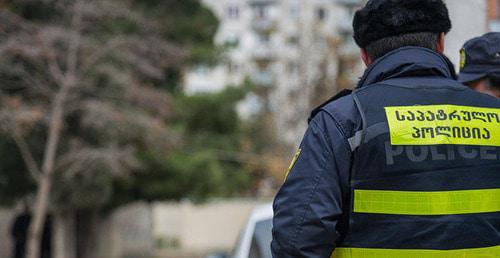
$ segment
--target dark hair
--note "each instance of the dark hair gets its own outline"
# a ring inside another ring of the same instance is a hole
[[[489,86],[493,88],[500,89],[500,75],[498,76],[490,76],[489,79]]]
[[[396,49],[403,47],[409,46],[413,46],[427,48],[435,51],[436,50],[439,34],[431,32],[421,32],[417,33],[412,33],[389,37],[383,38],[367,45],[365,49],[369,57],[373,60],[377,59],[383,56],[389,52]]]

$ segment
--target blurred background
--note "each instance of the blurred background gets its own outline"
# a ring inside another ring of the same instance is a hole
[[[271,200],[283,180],[290,161],[306,128],[309,111],[344,88],[353,88],[364,69],[352,38],[352,14],[364,1],[358,0],[14,0],[0,0],[0,258],[16,257],[16,250],[24,246],[30,221],[38,226],[42,258],[203,257],[221,257],[231,253],[237,257],[269,257]],[[447,56],[458,65],[460,47],[467,40],[490,31],[500,31],[500,0],[447,0],[454,26],[447,39]]]

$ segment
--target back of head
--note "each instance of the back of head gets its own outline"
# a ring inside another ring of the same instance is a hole
[[[365,7],[355,13],[353,24],[354,34],[354,38],[359,47],[365,49],[372,60],[376,59],[395,49],[408,46],[414,46],[427,48],[436,50],[439,33],[448,33],[451,29],[451,22],[449,16],[447,7],[442,0],[369,0]]]
[[[498,85],[498,81],[500,81],[500,32],[491,32],[480,37],[474,38],[465,43],[461,51],[461,56],[459,81],[466,84],[486,78],[486,79],[490,79],[492,85]]]

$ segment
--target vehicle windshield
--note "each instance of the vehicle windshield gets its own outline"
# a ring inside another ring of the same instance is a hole
[[[270,246],[272,239],[272,219],[264,220],[256,223],[249,255],[249,258],[272,258],[271,250]]]

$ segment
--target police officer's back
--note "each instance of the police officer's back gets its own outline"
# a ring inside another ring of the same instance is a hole
[[[500,100],[475,92],[456,81],[453,65],[442,53],[444,49],[444,35],[452,28],[446,7],[441,0],[371,0],[365,7],[357,12],[354,19],[355,40],[362,50],[362,58],[369,66],[353,92],[344,91],[312,112],[309,126],[287,178],[276,197],[272,248],[274,257],[329,257],[335,249],[332,257],[500,257]]]

